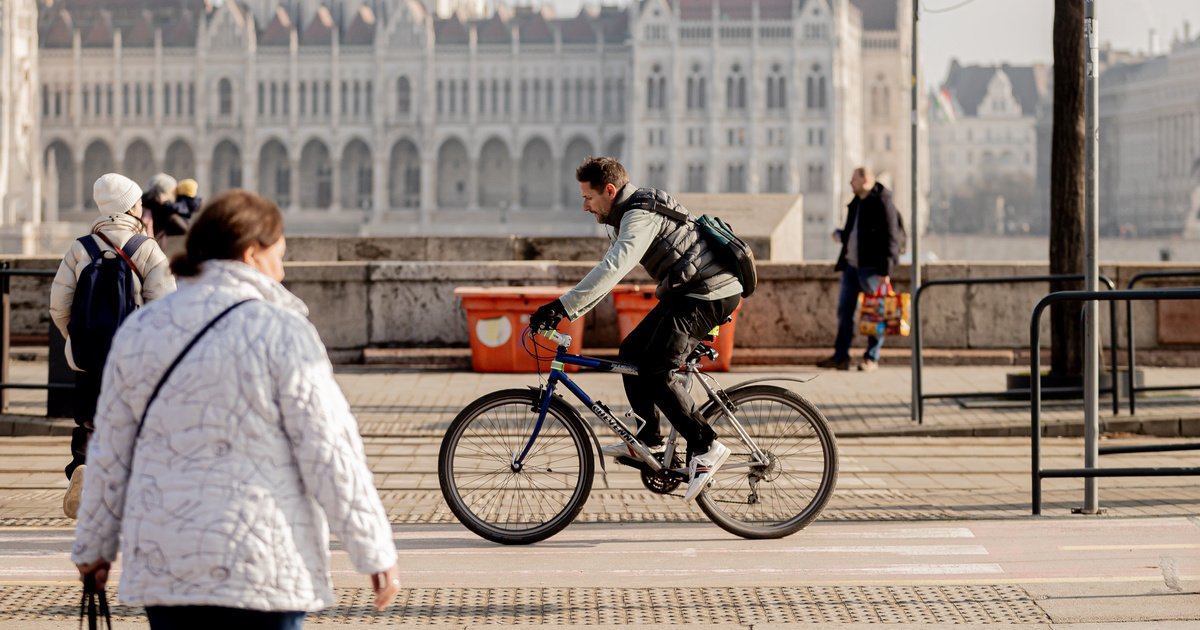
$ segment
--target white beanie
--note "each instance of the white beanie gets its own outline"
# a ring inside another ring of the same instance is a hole
[[[92,192],[100,214],[120,214],[130,211],[142,194],[141,188],[131,179],[116,173],[107,173],[95,181]]]

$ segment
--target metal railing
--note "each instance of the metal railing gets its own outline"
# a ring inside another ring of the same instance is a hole
[[[1129,407],[1130,415],[1136,415],[1136,396],[1138,392],[1161,391],[1174,391],[1196,389],[1200,389],[1200,384],[1194,385],[1178,385],[1146,387],[1136,385],[1135,374],[1136,361],[1135,354],[1135,341],[1133,331],[1133,323],[1134,319],[1132,302],[1127,302],[1126,314],[1127,318],[1128,368],[1128,377]],[[1133,276],[1127,285],[1127,289],[1133,290],[1135,284],[1141,280],[1149,278],[1171,278],[1200,277],[1200,270],[1189,270],[1187,271],[1155,271],[1139,273]]]
[[[54,270],[12,270],[10,261],[0,261],[0,412],[7,412],[9,400],[8,391],[14,389],[73,390],[75,385],[71,383],[10,383],[10,347],[11,327],[10,323],[11,309],[10,278],[14,276],[37,277],[53,277],[58,273]]]
[[[913,347],[911,416],[913,421],[923,425],[923,409],[925,400],[943,398],[990,398],[1004,395],[1029,394],[1030,388],[1022,388],[993,392],[938,393],[930,394],[923,393],[923,355],[920,310],[921,297],[926,289],[933,286],[991,284],[1014,284],[1047,282],[1084,281],[1084,274],[1057,274],[1034,276],[1011,276],[988,278],[958,278],[929,280],[922,283],[913,297],[912,343]],[[1112,392],[1114,416],[1119,411],[1119,395],[1116,388],[1117,342],[1116,304],[1112,301],[1110,308],[1111,355],[1114,374],[1113,387],[1103,388],[1103,392]],[[1067,393],[1082,392],[1082,387],[1061,387],[1048,390],[1057,393]],[[1099,278],[1111,290],[1115,289],[1115,283],[1102,273]]]
[[[1040,379],[1041,361],[1039,349],[1040,341],[1040,320],[1045,308],[1054,303],[1069,301],[1108,301],[1112,303],[1122,300],[1200,299],[1200,288],[1177,289],[1086,291],[1074,291],[1053,293],[1040,300],[1034,309],[1030,324],[1031,416],[1032,504],[1032,515],[1041,515],[1041,482],[1043,478],[1149,477],[1154,476],[1200,476],[1200,467],[1045,469],[1041,469],[1041,392]],[[1152,452],[1163,450],[1200,450],[1200,445],[1177,444],[1173,445],[1112,447],[1097,450],[1102,454]]]

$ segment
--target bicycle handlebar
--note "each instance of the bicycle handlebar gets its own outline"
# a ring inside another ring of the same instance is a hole
[[[551,330],[547,330],[536,333],[550,340],[561,347],[569,347],[572,341],[571,336]]]

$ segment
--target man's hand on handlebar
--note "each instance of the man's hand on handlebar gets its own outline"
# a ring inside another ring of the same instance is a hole
[[[529,323],[530,329],[535,332],[546,330],[554,330],[562,319],[566,317],[566,312],[561,300],[557,299],[552,302],[539,307],[535,313],[530,316]]]

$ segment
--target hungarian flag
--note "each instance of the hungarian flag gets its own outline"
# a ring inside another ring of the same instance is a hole
[[[936,95],[935,102],[938,110],[941,114],[945,122],[953,123],[956,119],[954,103],[948,88],[942,88]]]

